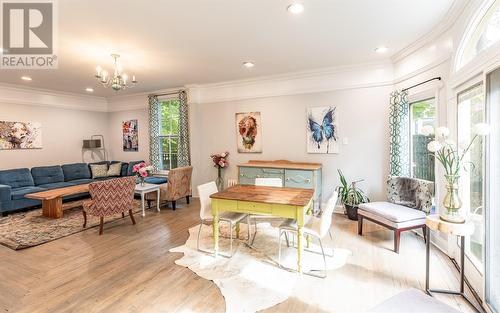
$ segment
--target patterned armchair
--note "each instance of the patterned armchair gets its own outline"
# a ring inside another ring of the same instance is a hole
[[[189,204],[189,198],[192,194],[191,179],[193,168],[192,166],[188,166],[184,167],[181,167],[170,170],[168,176],[168,183],[160,185],[160,201],[170,201],[174,211],[176,208],[176,201],[182,198],[186,198],[187,203]],[[148,202],[148,206],[151,206],[151,201],[155,201],[157,198],[156,192],[152,192],[145,195]]]
[[[92,199],[83,204],[83,211],[84,223],[83,227],[86,227],[87,219],[87,214],[100,217],[100,225],[99,234],[100,236],[103,232],[104,217],[110,216],[121,213],[124,218],[124,212],[128,211],[133,224],[135,225],[135,220],[132,212],[134,197],[134,191],[136,184],[136,180],[135,176],[130,176],[128,177],[118,178],[109,180],[91,183],[89,186],[89,191]]]
[[[389,177],[388,182],[388,202],[376,202],[361,204],[358,210],[358,234],[362,236],[363,220],[365,219],[390,229],[394,231],[394,251],[399,254],[400,236],[401,232],[413,229],[422,228],[425,242],[426,238],[425,223],[426,216],[430,213],[432,206],[432,201],[434,194],[434,183],[429,181],[405,177]]]

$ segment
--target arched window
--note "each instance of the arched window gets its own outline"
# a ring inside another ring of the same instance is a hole
[[[500,0],[489,0],[484,3],[468,27],[465,35],[463,38],[458,51],[455,69],[456,68],[458,70],[469,62],[480,53],[495,44],[500,40]]]

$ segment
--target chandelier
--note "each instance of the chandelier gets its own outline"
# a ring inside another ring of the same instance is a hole
[[[118,91],[135,86],[138,82],[133,74],[132,79],[129,83],[127,74],[123,73],[123,70],[121,66],[118,62],[120,55],[116,54],[111,54],[111,56],[114,60],[114,72],[112,76],[109,75],[107,71],[103,70],[100,66],[97,66],[95,76],[103,86],[107,88],[110,87],[114,90]]]

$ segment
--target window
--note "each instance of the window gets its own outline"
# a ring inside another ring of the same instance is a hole
[[[436,117],[436,111],[435,98],[410,103],[410,137],[411,173],[412,177],[425,180],[434,181],[435,173],[434,159],[428,151],[427,148],[427,144],[434,139],[434,135],[426,136],[421,134],[422,127],[428,125],[435,127]]]
[[[169,170],[178,166],[178,154],[179,132],[179,115],[180,102],[176,99],[171,99],[169,100],[161,101],[160,106],[160,134],[159,138],[160,142],[160,162],[161,170]]]
[[[491,0],[486,2],[484,6],[480,10],[476,17],[471,24],[470,28],[464,37],[463,43],[461,43],[457,60],[457,69],[462,67],[474,58],[478,54],[492,46],[500,40],[500,0]]]
[[[460,193],[466,215],[475,225],[475,233],[466,239],[466,251],[467,255],[478,268],[482,268],[481,264],[483,263],[484,227],[483,217],[484,211],[484,180],[485,158],[485,145],[484,138],[478,137],[470,148],[464,159],[465,169],[461,171],[460,186]],[[479,84],[458,94],[457,135],[458,145],[463,148],[471,141],[474,135],[472,129],[475,124],[485,122],[485,106],[483,85]]]

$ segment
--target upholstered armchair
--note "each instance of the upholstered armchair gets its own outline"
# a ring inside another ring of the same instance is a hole
[[[363,220],[365,219],[385,227],[394,231],[394,251],[399,254],[400,238],[401,232],[413,229],[422,228],[425,242],[426,227],[425,224],[426,215],[430,213],[432,206],[432,199],[434,195],[434,183],[429,181],[405,177],[390,177],[388,181],[388,202],[372,202],[359,205],[358,214],[358,234],[362,236],[363,224]]]
[[[104,217],[107,217],[121,213],[124,218],[124,212],[128,211],[128,212],[133,224],[135,225],[135,220],[133,216],[134,188],[135,190],[136,180],[135,176],[125,177],[90,183],[89,187],[89,192],[91,196],[91,200],[83,203],[83,211],[84,223],[83,227],[85,228],[87,223],[87,214],[94,216],[100,217],[100,225],[99,234],[100,236],[103,232]]]
[[[171,169],[168,174],[168,183],[160,185],[160,201],[164,201],[171,202],[173,210],[177,209],[176,208],[176,201],[182,198],[186,198],[187,203],[189,204],[189,198],[192,194],[191,179],[193,168],[192,166],[185,166],[187,167],[182,167]],[[148,202],[148,206],[150,207],[152,201],[156,201],[157,197],[156,192],[152,192],[145,195]]]

